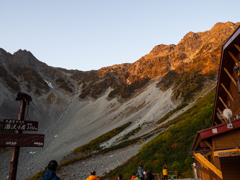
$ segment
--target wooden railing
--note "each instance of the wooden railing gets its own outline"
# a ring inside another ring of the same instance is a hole
[[[171,176],[175,176],[175,179],[177,179],[177,175],[178,171],[167,171],[168,173],[168,178],[170,176],[171,179]],[[153,173],[153,175],[157,175],[157,180],[159,180],[163,179],[163,174],[161,173]],[[169,173],[170,173],[170,174],[169,175]]]

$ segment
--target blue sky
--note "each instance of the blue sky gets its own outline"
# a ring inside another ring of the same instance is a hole
[[[34,56],[41,61],[51,66],[69,69],[76,69],[84,71],[95,70],[116,64],[135,62],[144,55],[149,53],[154,46],[160,44],[177,44],[188,31],[199,32],[209,30],[218,22],[225,22],[230,21],[235,23],[240,21],[239,11],[240,1],[234,0],[222,1],[224,0],[203,0],[199,1],[187,0],[174,0],[170,1],[162,0],[87,0],[47,0],[36,1],[30,0],[11,0],[7,1],[1,0],[0,11],[0,47],[11,53],[15,52],[19,49],[25,49],[33,53]]]

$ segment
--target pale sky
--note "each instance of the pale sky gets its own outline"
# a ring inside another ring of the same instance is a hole
[[[25,49],[31,52],[39,60],[53,67],[60,67],[68,69],[76,69],[84,71],[101,69],[99,68],[109,66],[116,64],[132,63],[151,51],[153,47],[159,44],[177,44],[187,32],[200,32],[209,30],[218,22],[225,22],[230,21],[234,23],[240,22],[240,17],[239,12],[240,4],[240,0],[203,0],[199,1],[189,0],[171,0],[173,1],[162,0],[80,0],[0,0],[0,48],[4,49],[8,52],[13,53],[20,49]]]

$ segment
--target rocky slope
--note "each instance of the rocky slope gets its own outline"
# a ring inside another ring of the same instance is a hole
[[[19,103],[15,101],[17,92],[20,91],[27,93],[32,96],[33,100],[29,107],[28,115],[26,115],[26,119],[39,121],[39,133],[45,134],[45,144],[44,148],[22,148],[20,157],[18,179],[23,179],[35,173],[44,167],[50,159],[55,159],[59,160],[77,147],[86,143],[107,132],[128,122],[133,122],[127,129],[109,141],[107,146],[116,143],[118,138],[142,125],[142,128],[134,137],[140,136],[154,129],[158,120],[183,101],[188,101],[203,88],[215,80],[218,68],[220,57],[221,46],[237,27],[240,23],[228,23],[218,23],[209,31],[195,33],[191,32],[185,35],[181,41],[176,45],[156,45],[150,53],[142,57],[134,63],[117,65],[102,68],[98,70],[86,72],[75,70],[69,70],[51,67],[39,61],[31,52],[24,50],[20,50],[13,54],[8,53],[4,50],[0,48],[0,120],[8,118],[16,119],[19,107]],[[7,152],[0,155],[1,163],[0,173],[1,177],[7,177],[11,153]]]

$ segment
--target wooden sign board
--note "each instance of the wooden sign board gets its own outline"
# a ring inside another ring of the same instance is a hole
[[[11,130],[15,130],[30,131],[38,131],[38,122],[36,121],[28,121],[20,120],[8,119],[4,119],[3,122],[3,129]]]
[[[228,151],[224,152],[218,152],[218,157],[223,157],[236,156],[240,156],[240,155],[239,151]]]
[[[42,134],[0,134],[0,147],[12,147],[16,146],[23,147],[43,147],[44,145],[44,135]]]

